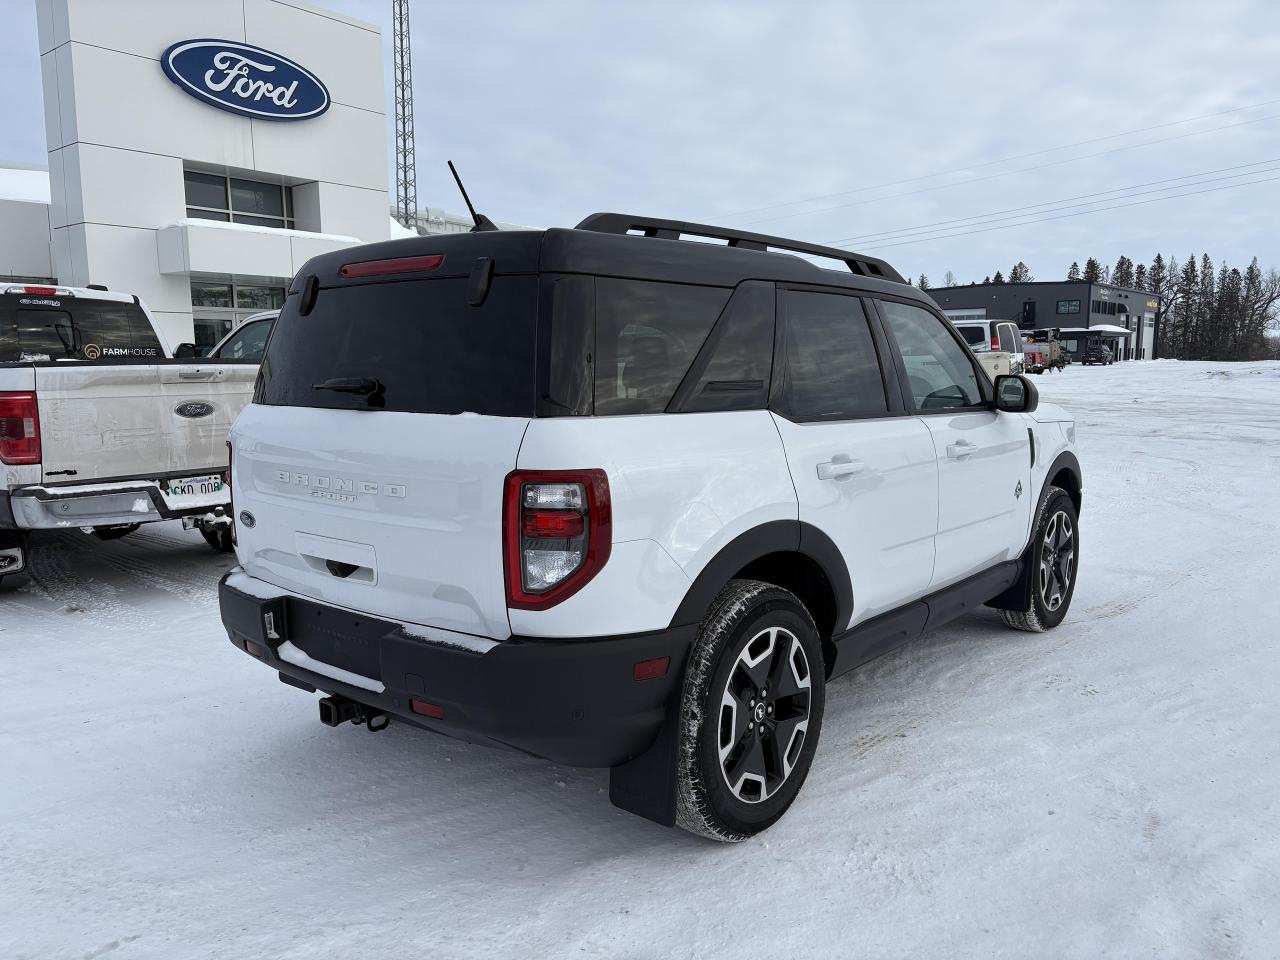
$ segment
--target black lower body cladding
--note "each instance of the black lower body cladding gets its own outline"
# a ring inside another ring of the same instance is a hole
[[[264,600],[228,586],[225,577],[219,588],[221,616],[233,644],[280,672],[281,677],[362,703],[406,722],[467,741],[496,743],[555,761],[582,767],[612,767],[634,758],[650,746],[662,725],[671,696],[679,694],[686,659],[697,625],[628,636],[551,641],[513,637],[482,654],[419,639],[404,632],[399,625],[294,597]],[[281,657],[280,647],[286,642],[327,664],[384,688],[380,693],[309,670]],[[653,679],[635,680],[636,663],[670,657],[666,673]],[[413,712],[412,700],[443,708],[443,718],[436,719]]]

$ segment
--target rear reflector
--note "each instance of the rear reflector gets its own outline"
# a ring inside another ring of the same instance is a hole
[[[340,270],[340,275],[345,278],[354,278],[405,273],[434,271],[444,262],[444,255],[427,255],[351,263],[343,265]]]
[[[445,710],[443,706],[414,699],[411,699],[411,708],[414,713],[434,719],[443,719],[445,715]]]
[[[41,449],[40,428],[36,393],[28,392],[0,392],[0,461],[12,465],[41,463]]]
[[[666,675],[670,662],[669,656],[636,662],[633,668],[633,681],[643,681],[660,678]]]

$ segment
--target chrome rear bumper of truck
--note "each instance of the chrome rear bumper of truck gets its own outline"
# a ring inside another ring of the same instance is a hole
[[[198,515],[225,513],[230,506],[227,489],[204,498],[188,499],[180,509],[168,506],[156,481],[136,481],[109,484],[93,484],[50,487],[34,486],[13,490],[8,500],[14,528],[28,530],[110,526],[141,523]]]

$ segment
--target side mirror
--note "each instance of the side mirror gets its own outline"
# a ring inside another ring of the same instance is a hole
[[[995,392],[995,406],[998,411],[1014,413],[1031,413],[1038,407],[1038,390],[1032,382],[1022,375],[1001,375],[996,378],[994,386]]]
[[[172,356],[176,359],[188,359],[197,358],[199,355],[196,345],[192,343],[181,343],[175,349]]]

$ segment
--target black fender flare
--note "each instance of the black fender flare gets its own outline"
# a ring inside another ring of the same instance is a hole
[[[722,548],[703,568],[695,578],[671,620],[672,627],[699,623],[715,598],[736,573],[755,560],[780,552],[797,552],[810,558],[825,575],[835,598],[835,634],[841,632],[852,619],[854,600],[852,583],[841,551],[829,537],[815,526],[798,520],[779,520],[764,523],[737,536]]]
[[[1054,487],[1052,480],[1064,469],[1073,474],[1081,499],[1083,495],[1083,484],[1082,473],[1078,459],[1072,451],[1064,451],[1057,456],[1048,469],[1031,518],[1032,532],[1028,534],[1028,541],[1018,560],[1019,569],[1017,579],[1002,593],[985,602],[987,606],[1023,612],[1030,609],[1032,584],[1030,562],[1036,518]],[[1082,501],[1076,505],[1078,514]]]

